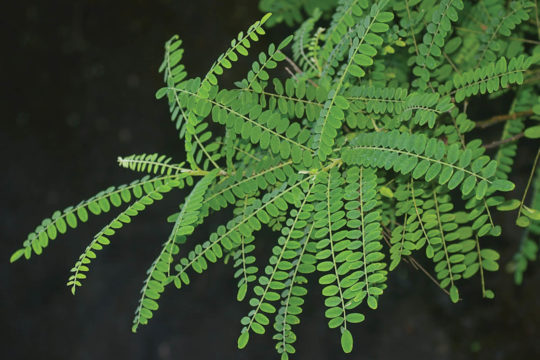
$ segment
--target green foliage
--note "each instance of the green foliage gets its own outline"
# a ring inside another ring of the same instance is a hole
[[[148,320],[152,317],[152,311],[158,308],[157,301],[164,289],[162,282],[166,280],[170,275],[170,266],[173,261],[175,255],[179,253],[179,244],[185,243],[186,237],[192,234],[198,224],[202,222],[201,208],[205,193],[210,185],[214,180],[217,174],[216,170],[204,176],[196,185],[191,192],[186,198],[185,202],[181,207],[181,211],[171,216],[168,220],[175,223],[168,239],[163,245],[162,250],[150,267],[147,272],[147,277],[144,284],[138,306],[135,313],[132,331],[136,332],[139,324],[146,324]]]
[[[247,299],[249,311],[241,320],[238,348],[246,347],[251,336],[272,330],[278,354],[285,360],[295,355],[296,330],[311,281],[320,284],[329,328],[339,329],[342,348],[347,354],[355,349],[354,325],[363,321],[368,310],[377,310],[391,272],[399,270],[401,263],[419,264],[414,257],[425,255],[430,267],[424,270],[453,303],[460,300],[459,281],[479,276],[483,297],[494,298],[494,292],[486,287],[489,272],[501,268],[499,251],[483,246],[500,247],[494,239],[503,231],[497,223],[496,210],[515,217],[517,225],[525,229],[510,268],[519,284],[528,265],[537,257],[540,216],[538,155],[526,189],[519,189],[521,200],[504,197],[513,190],[512,171],[520,138],[538,139],[540,50],[530,2],[473,2],[457,0],[366,1],[362,0],[261,1],[261,8],[277,11],[272,18],[269,13],[235,38],[203,78],[189,77],[182,63],[183,50],[177,35],[166,42],[162,68],[165,85],[155,96],[167,99],[173,121],[186,151],[186,163],[177,163],[165,155],[145,154],[118,158],[119,166],[149,175],[126,186],[112,187],[43,221],[12,256],[11,261],[41,253],[50,241],[80,222],[125,204],[131,204],[97,234],[76,263],[68,284],[74,292],[89,271],[88,265],[113,234],[137,214],[172,189],[193,186],[178,212],[168,217],[173,229],[146,274],[133,323],[133,332],[152,317],[163,291],[172,283],[178,290],[190,284],[194,277],[219,260],[232,263],[239,302]],[[232,67],[239,57],[251,55],[251,45],[266,33],[262,26],[283,21],[289,24],[302,22],[294,34],[258,53],[245,76],[230,90],[219,84],[219,76]],[[230,207],[231,218],[198,243],[188,241],[207,217]],[[272,253],[266,265],[255,257],[260,231],[273,231]],[[506,99],[511,102],[509,112],[484,120],[470,108],[491,106]],[[503,122],[497,141],[486,129]]]
[[[103,246],[110,245],[109,237],[113,235],[127,223],[131,223],[131,218],[138,215],[141,211],[145,210],[147,206],[152,205],[155,201],[163,199],[163,194],[169,192],[173,187],[181,185],[177,180],[168,180],[163,183],[157,182],[153,185],[147,187],[145,195],[135,201],[127,208],[118,215],[100,231],[96,234],[91,242],[80,256],[74,267],[70,270],[73,274],[69,278],[67,285],[71,287],[71,292],[75,295],[76,287],[81,285],[81,280],[86,278],[85,272],[89,271],[88,265],[91,263],[91,259],[96,257],[95,251],[103,250]]]
[[[465,98],[479,93],[483,94],[498,91],[501,87],[505,88],[509,85],[516,84],[521,85],[523,82],[523,73],[528,69],[531,64],[531,59],[522,55],[516,58],[512,58],[508,64],[503,56],[495,63],[482,67],[459,74],[454,75],[453,82],[456,102],[462,102]]]
[[[272,17],[269,21],[270,26],[283,22],[290,26],[296,23],[302,23],[304,16],[304,12],[310,15],[319,9],[323,11],[331,10],[336,4],[338,0],[261,0],[259,3],[259,7],[262,12],[273,13]]]
[[[527,228],[522,235],[520,247],[515,254],[510,266],[514,273],[514,279],[517,284],[522,284],[524,274],[530,261],[535,261],[537,257],[539,247],[538,244],[538,239],[540,236],[540,197],[539,193],[540,185],[540,166],[536,168],[536,174],[533,181],[533,177],[534,172],[532,173],[525,193],[521,201],[514,201],[509,204],[504,204],[512,209],[519,205],[518,216],[516,223],[520,226]],[[524,205],[525,196],[528,188],[531,184],[532,179],[532,188],[531,207]],[[534,165],[538,166],[538,159],[540,155],[540,150],[537,154]]]
[[[502,9],[496,12],[493,12],[488,20],[489,24],[483,34],[479,38],[481,45],[479,48],[479,55],[478,64],[485,64],[489,62],[493,62],[504,53],[502,52],[507,45],[503,39],[497,38],[501,36],[510,37],[513,31],[520,23],[529,19],[529,15],[528,8],[535,6],[534,3],[525,1],[511,1],[507,9]]]
[[[182,188],[184,185],[183,175],[178,174],[155,177],[146,176],[142,179],[133,181],[130,185],[127,184],[116,187],[111,187],[76,205],[68,207],[62,211],[57,211],[49,218],[44,219],[41,224],[37,226],[35,230],[29,234],[27,238],[23,243],[23,247],[15,252],[11,258],[11,263],[23,256],[28,260],[34,252],[38,256],[48,245],[50,240],[56,239],[59,234],[63,234],[67,232],[69,228],[76,228],[79,222],[86,222],[90,215],[98,215],[109,212],[114,207],[118,207],[133,200],[139,199],[143,196],[152,192],[164,182],[174,181],[178,181],[178,187]]]

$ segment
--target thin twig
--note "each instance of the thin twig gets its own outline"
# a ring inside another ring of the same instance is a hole
[[[288,56],[281,52],[284,56],[286,61],[291,65],[296,72],[296,73],[300,74],[304,73],[303,72],[299,66],[291,59]]]
[[[449,63],[456,73],[461,74],[461,72],[450,58],[447,54],[447,53],[443,51],[443,55],[445,58]]]
[[[449,296],[450,296],[449,292],[445,289],[441,287],[439,282],[413,257],[410,255],[406,255],[406,257],[401,259],[404,261],[404,262],[412,266],[415,270],[419,270],[421,271],[433,282],[444,292]],[[383,224],[383,238],[388,246],[391,247],[391,244],[387,238],[388,237],[389,237],[390,230]]]
[[[449,296],[450,296],[449,292],[445,289],[441,287],[439,282],[422,266],[411,256],[407,256],[407,257],[416,268],[421,270],[429,279],[437,285]]]
[[[282,52],[278,50],[284,56],[286,61],[292,66],[296,73],[300,75],[304,73],[303,72],[299,66],[291,59],[285,54]],[[310,79],[307,79],[307,81],[311,83],[314,87],[319,87],[317,84]],[[296,79],[295,75],[293,75],[291,71],[286,68],[292,76]]]
[[[493,142],[489,144],[484,145],[484,148],[487,149],[491,149],[508,143],[513,142],[518,140],[524,136],[524,133],[522,132],[520,133],[515,135],[509,138],[498,140]]]
[[[520,117],[527,116],[534,114],[533,110],[531,109],[529,110],[523,111],[515,113],[510,114],[498,115],[492,117],[488,119],[483,121],[477,122],[475,126],[478,128],[486,128],[492,125],[509,120],[514,120]]]
[[[528,191],[535,173],[536,168],[540,155],[540,148],[539,148],[536,155],[530,175],[524,192],[521,200],[520,205],[518,212],[518,219],[521,215],[521,214],[524,204],[526,197]]]
[[[287,67],[285,67],[286,72],[295,80],[297,80],[296,75]]]

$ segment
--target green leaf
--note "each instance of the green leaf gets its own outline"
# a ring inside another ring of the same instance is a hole
[[[516,221],[516,225],[517,225],[520,227],[526,228],[527,227],[530,225],[530,220],[528,217],[524,216],[520,216]]]
[[[343,329],[343,331],[341,337],[341,342],[342,348],[345,353],[349,353],[352,352],[353,346],[353,338],[351,332],[347,329]]]
[[[335,103],[340,109],[345,110],[349,108],[349,104],[347,100],[342,96],[336,96],[335,101]]]
[[[241,349],[245,348],[249,340],[249,333],[248,331],[245,331],[239,336],[238,341],[238,348]]]
[[[12,263],[16,261],[23,255],[24,255],[25,249],[23,248],[21,249],[19,249],[12,254],[10,258],[10,263]]]
[[[520,206],[521,202],[519,200],[515,199],[511,199],[507,200],[503,203],[497,206],[497,210],[502,211],[511,211],[516,209]]]
[[[349,68],[349,73],[354,76],[357,77],[361,78],[362,77],[365,75],[365,71],[360,67],[358,65],[352,64]]]
[[[151,310],[157,310],[159,306],[154,300],[147,298],[143,300],[143,306],[148,309]]]
[[[512,191],[515,187],[514,183],[510,181],[502,179],[497,179],[492,182],[491,187],[495,190],[507,192],[508,191]]]
[[[245,297],[247,290],[247,284],[245,283],[238,289],[237,298],[238,301],[242,301]]]
[[[540,125],[538,125],[531,127],[527,128],[524,132],[525,137],[532,139],[536,139],[540,138]]]
[[[394,193],[393,192],[390,188],[386,186],[382,186],[379,190],[380,194],[388,198],[392,198],[394,197]]]
[[[376,310],[378,306],[378,304],[376,298],[372,296],[369,296],[367,300],[367,303],[370,308],[374,310]]]
[[[459,300],[459,293],[457,288],[454,284],[450,289],[450,296],[451,300],[453,303],[457,303]]]
[[[462,193],[465,195],[469,194],[474,188],[474,187],[476,184],[476,178],[473,176],[468,176],[463,183],[462,188]]]
[[[365,316],[363,314],[357,313],[351,313],[353,314],[348,314],[346,320],[351,323],[360,323],[364,321],[365,320]]]
[[[155,95],[156,99],[160,99],[164,97],[167,93],[168,92],[168,88],[164,87],[158,90]]]
[[[499,259],[500,257],[500,255],[495,251],[491,249],[482,249],[480,253],[482,257],[482,258],[495,261]]]
[[[498,263],[492,260],[484,259],[482,262],[482,266],[485,270],[490,271],[496,271],[500,268],[499,267]]]
[[[522,210],[522,214],[526,216],[532,220],[536,221],[540,221],[540,211],[536,209],[530,208],[524,205],[523,204]]]
[[[265,332],[265,328],[261,325],[258,323],[254,321],[251,325],[252,330],[257,334],[264,334]]]

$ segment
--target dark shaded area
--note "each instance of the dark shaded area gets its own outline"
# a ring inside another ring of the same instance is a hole
[[[50,244],[45,255],[8,266],[9,255],[44,216],[90,196],[111,185],[133,181],[138,175],[116,167],[116,155],[157,152],[181,159],[183,148],[169,119],[167,105],[153,97],[162,80],[157,70],[161,60],[163,42],[176,32],[184,39],[185,63],[190,75],[202,75],[234,36],[259,18],[256,0],[200,1],[158,0],[10,2],[0,23],[3,48],[2,125],[0,144],[4,160],[0,219],[2,228],[0,275],[1,285],[2,359],[276,359],[271,336],[254,336],[245,351],[235,349],[240,317],[248,311],[246,303],[236,303],[231,267],[217,264],[182,291],[167,291],[152,322],[134,335],[129,329],[144,274],[170,229],[165,220],[185,195],[177,191],[145,212],[113,238],[113,244],[96,259],[85,285],[74,298],[64,285],[71,266],[92,236],[111,216],[96,218]],[[521,359],[540,355],[540,272],[537,264],[527,275],[524,286],[514,287],[511,276],[502,271],[487,278],[498,297],[492,301],[481,300],[478,279],[461,283],[462,302],[452,306],[448,298],[421,274],[410,268],[392,274],[387,293],[381,298],[379,311],[368,311],[366,323],[355,327],[355,351],[349,357],[341,354],[337,332],[327,329],[320,290],[312,287],[298,331],[298,359]],[[493,240],[507,263],[519,240],[513,228],[508,226],[502,239]],[[530,155],[525,149],[516,168],[516,182],[523,185],[530,163]],[[249,62],[243,61],[225,80],[239,79]],[[216,224],[199,229],[193,241],[205,239]],[[272,29],[263,44],[274,35],[280,39],[285,29]],[[266,249],[274,238],[268,235]]]

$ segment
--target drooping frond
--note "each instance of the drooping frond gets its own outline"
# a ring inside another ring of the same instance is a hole
[[[240,234],[240,244],[234,254],[234,267],[237,268],[234,276],[238,281],[237,301],[242,301],[245,297],[247,293],[249,284],[250,283],[256,280],[257,276],[255,274],[259,271],[255,263],[255,256],[251,255],[256,246],[252,243],[256,238],[252,235],[248,235]],[[248,207],[248,198],[247,195],[244,199],[243,204],[241,201],[238,205],[242,207],[242,211],[241,215],[244,219],[247,215],[246,211]]]
[[[146,324],[152,316],[152,311],[157,310],[158,306],[157,301],[160,297],[164,289],[165,282],[170,275],[170,267],[175,255],[179,253],[179,245],[185,242],[187,236],[191,235],[194,231],[196,226],[203,221],[200,210],[204,200],[207,189],[217,176],[217,171],[215,170],[205,176],[196,184],[191,192],[187,197],[179,213],[172,216],[169,221],[174,221],[174,225],[171,233],[168,239],[163,245],[161,251],[150,267],[147,272],[147,277],[141,290],[141,297],[135,315],[133,322],[132,331],[136,332],[139,324]]]
[[[322,273],[319,282],[323,287],[322,291],[327,309],[325,314],[329,321],[329,328],[341,328],[341,339],[343,350],[349,353],[352,349],[352,337],[348,324],[362,322],[365,316],[356,309],[366,298],[370,308],[377,308],[377,297],[382,294],[386,277],[384,269],[386,265],[380,261],[385,257],[381,252],[381,231],[375,196],[376,179],[373,171],[352,167],[347,171],[346,186],[344,179],[337,170],[333,169],[329,172],[319,174],[313,196],[315,209],[313,238],[318,240],[316,248],[317,270]]]
[[[384,259],[381,227],[379,222],[381,218],[379,207],[380,203],[377,192],[377,178],[375,170],[352,167],[347,171],[347,186],[345,190],[345,199],[348,200],[346,206],[348,222],[347,226],[354,230],[348,234],[352,242],[348,246],[348,250],[356,250],[358,254],[357,259],[347,258],[351,270],[356,270],[351,278],[359,276],[358,283],[350,289],[354,295],[351,304],[360,303],[365,299],[369,308],[377,309],[378,299],[386,287],[386,263],[382,260]]]
[[[264,223],[267,223],[272,219],[269,217],[277,215],[279,209],[284,210],[288,207],[287,203],[297,201],[299,191],[298,187],[310,178],[306,178],[287,188],[287,182],[277,189],[263,197],[262,201],[258,199],[246,210],[247,216],[238,216],[228,222],[226,226],[220,226],[217,231],[212,234],[209,240],[205,241],[202,245],[197,245],[194,250],[190,251],[187,257],[182,258],[175,267],[177,273],[169,278],[168,282],[174,282],[177,287],[189,282],[189,277],[186,270],[192,269],[196,272],[200,273],[206,269],[208,265],[207,261],[214,262],[223,256],[223,248],[228,250],[241,244],[241,235],[249,236],[255,231],[259,230]]]
[[[151,178],[150,176],[146,176],[129,184],[122,185],[117,187],[111,187],[76,205],[68,207],[62,211],[57,211],[49,218],[44,219],[41,224],[37,226],[35,230],[28,235],[27,239],[23,242],[23,247],[15,252],[11,259],[12,262],[23,256],[28,260],[33,253],[39,256],[48,245],[50,240],[56,239],[59,234],[65,234],[69,228],[76,228],[79,222],[86,222],[90,215],[98,215],[109,212],[114,207],[118,207],[142,196],[152,190],[162,182],[179,181],[178,187],[183,187],[183,174],[172,174]]]
[[[127,223],[131,223],[131,218],[137,215],[155,202],[164,198],[162,194],[169,192],[173,187],[178,187],[181,183],[177,180],[167,180],[163,182],[159,181],[154,184],[148,183],[143,189],[146,194],[136,200],[125,210],[118,215],[100,231],[95,235],[92,241],[86,248],[84,252],[80,255],[78,260],[71,270],[72,274],[69,278],[67,284],[71,289],[72,293],[75,294],[76,288],[81,286],[81,280],[86,278],[86,274],[89,270],[88,266],[96,256],[95,252],[104,248],[102,247],[110,244],[110,237],[112,236]]]
[[[305,285],[308,281],[305,276],[315,271],[316,257],[312,254],[316,253],[315,243],[311,241],[312,239],[313,224],[309,224],[311,213],[306,209],[310,204],[305,204],[303,208],[304,210],[296,222],[296,226],[291,237],[293,241],[289,240],[287,255],[292,266],[286,275],[284,283],[285,287],[281,293],[281,305],[277,311],[274,323],[274,329],[276,333],[273,338],[276,342],[276,349],[279,354],[282,354],[282,358],[287,358],[289,354],[296,353],[293,343],[297,340],[291,325],[299,324],[300,320],[298,315],[302,312],[302,306],[304,302],[304,296],[308,293]],[[295,215],[292,211],[290,215]]]
[[[274,247],[273,254],[270,263],[275,265],[265,269],[265,275],[258,277],[259,285],[255,286],[253,291],[258,296],[250,299],[250,304],[253,308],[248,315],[242,318],[241,322],[244,326],[238,341],[239,348],[246,345],[249,338],[250,331],[260,334],[265,333],[265,326],[271,322],[267,316],[276,312],[276,307],[271,303],[280,299],[280,295],[274,290],[281,290],[285,289],[285,285],[284,281],[288,276],[287,271],[291,270],[292,266],[290,260],[298,255],[293,250],[297,248],[299,238],[303,237],[303,231],[297,229],[297,227],[305,227],[306,221],[301,219],[301,217],[305,218],[304,211],[305,207],[307,212],[312,209],[308,205],[306,209],[307,199],[314,185],[311,185],[306,194],[301,193],[302,201],[298,208],[290,226],[283,227],[281,230],[282,235],[278,240],[278,245]],[[287,205],[284,200],[282,208]],[[294,202],[298,202],[301,198],[297,198]],[[287,353],[286,348],[281,351]],[[311,178],[306,178],[303,182]]]
[[[393,194],[397,202],[395,216],[399,217],[403,216],[403,222],[394,227],[390,235],[390,261],[389,270],[392,271],[399,265],[404,257],[412,255],[413,251],[421,249],[425,244],[428,238],[422,221],[420,217],[420,212],[417,201],[414,196],[414,190],[412,183],[407,183],[399,186]]]

